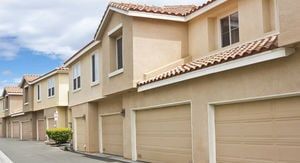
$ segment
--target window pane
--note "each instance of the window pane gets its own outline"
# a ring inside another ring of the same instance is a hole
[[[52,96],[51,95],[51,89],[48,89],[48,97]]]
[[[95,82],[96,80],[95,73],[96,75],[95,68],[95,55],[92,55],[92,82]]]
[[[77,79],[73,79],[73,90],[76,90],[77,89],[76,80]]]
[[[123,56],[122,52],[123,54],[122,47],[122,38],[121,38],[117,40],[117,63],[118,61],[117,65],[118,63],[117,68],[119,69],[123,68],[123,59],[122,54]]]
[[[224,47],[230,45],[230,40],[229,33],[225,33],[223,34],[222,35],[222,47]]]
[[[56,95],[55,94],[55,90],[53,86],[52,91],[52,96]]]
[[[77,88],[80,88],[81,87],[80,76],[77,78]]]
[[[239,29],[238,28],[231,31],[231,42],[232,44],[238,42],[239,42]]]
[[[230,22],[231,30],[239,28],[238,13],[233,13],[235,14],[230,15]]]
[[[229,17],[224,17],[226,18],[221,19],[221,34],[228,33],[229,33]]]

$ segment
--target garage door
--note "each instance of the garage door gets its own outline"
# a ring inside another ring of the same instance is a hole
[[[11,136],[11,126],[9,121],[7,121],[6,124],[6,138],[10,138]]]
[[[20,138],[20,123],[18,122],[13,122],[13,138]]]
[[[38,135],[38,141],[45,141],[46,139],[46,131],[45,127],[46,129],[45,125],[45,121],[43,120],[38,120],[37,123],[38,121],[37,125]]]
[[[188,163],[192,162],[192,151],[191,128],[191,120],[190,105],[183,105],[177,106],[164,108],[145,110],[136,112],[136,130],[137,156],[138,160],[150,162],[161,162],[184,163]]]
[[[28,140],[32,139],[32,125],[31,121],[26,121],[28,122],[22,122],[22,140]]]
[[[217,162],[220,163],[230,162],[257,163],[292,163],[300,162],[300,97],[296,98],[289,98],[257,102],[234,104],[216,107],[215,113],[216,129],[216,146]]]
[[[121,115],[120,114],[116,114],[118,115],[104,116],[102,118],[102,134],[103,148],[103,152],[105,153],[117,155],[123,155],[123,119]]]
[[[83,118],[76,118],[76,138],[77,142],[76,143],[78,152],[79,151],[86,151],[85,146],[86,148],[86,143],[85,136],[86,138],[85,132],[86,134],[86,128],[85,119]]]
[[[0,137],[3,137],[4,135],[3,127],[3,123],[0,123]]]
[[[54,118],[48,118],[48,127],[49,129],[54,128],[56,128],[55,122]]]

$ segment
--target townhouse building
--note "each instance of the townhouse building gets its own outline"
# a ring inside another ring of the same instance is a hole
[[[1,94],[0,99],[0,137],[5,137],[5,122],[3,121],[4,115],[4,99]]]
[[[37,78],[31,82],[33,91],[33,109],[35,116],[36,131],[32,131],[36,133],[36,140],[41,141],[46,141],[46,129],[55,128],[63,128],[68,127],[67,112],[68,114],[68,91],[69,87],[68,80],[68,69],[61,67],[53,70]]]
[[[21,114],[22,110],[22,98],[23,92],[21,88],[17,86],[7,86],[9,87],[5,87],[2,93],[2,99],[0,103],[2,106],[3,113],[2,116],[2,132],[1,136],[3,137],[12,138],[20,138],[20,133],[21,135],[20,129],[21,123],[14,117],[16,117]]]
[[[281,162],[295,162],[300,161],[298,154],[300,150],[299,142],[300,138],[298,127],[300,123],[299,101],[300,80],[299,75],[299,40],[299,15],[297,11],[300,5],[299,1],[267,0],[212,0],[199,6],[190,5],[168,6],[161,7],[121,3],[110,3],[106,10],[95,35],[94,40],[65,62],[65,66],[69,68],[69,105],[73,131],[74,148],[78,151],[103,153],[117,155],[134,160],[153,162],[197,162],[201,163],[228,162]]]

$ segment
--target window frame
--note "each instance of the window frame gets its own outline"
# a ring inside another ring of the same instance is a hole
[[[115,50],[116,64],[116,70],[114,71],[122,70],[124,67],[124,55],[123,40],[123,36],[121,35],[115,38]],[[119,68],[119,64],[118,49],[118,40],[119,40],[122,39],[121,49],[122,51],[122,57],[121,55],[122,61],[122,66],[123,67]]]
[[[48,83],[47,92],[48,98],[56,97],[55,96],[55,78],[50,78],[49,80],[48,78]],[[49,93],[50,90],[50,95]]]
[[[29,86],[25,86],[24,89],[24,105],[27,105],[29,102]]]
[[[97,53],[92,53],[90,58],[91,64],[90,70],[91,74],[91,86],[92,86],[96,85],[100,83],[100,69],[99,64],[100,66],[99,61],[99,54]],[[93,59],[94,56],[94,61],[95,63],[93,63]],[[95,81],[94,78],[94,74],[95,76]],[[94,68],[93,65],[93,64],[94,64]]]
[[[238,14],[238,21],[239,23],[238,30],[240,30],[240,24],[239,15],[239,11],[237,10],[233,10],[235,11],[228,12],[225,14],[219,17],[218,17],[217,21],[218,31],[218,40],[219,48],[225,48],[232,45],[240,42],[240,33],[239,36],[239,41],[238,41],[234,43],[232,43],[231,32],[230,20],[230,16],[236,13]],[[227,17],[228,17],[229,25],[229,45],[225,46],[221,46],[223,45],[222,38],[222,29],[221,20]]]
[[[77,92],[77,91],[81,90],[82,85],[81,82],[81,66],[79,61],[78,63],[74,64],[72,70],[72,90],[73,92]],[[75,80],[75,84],[74,86],[74,82]],[[79,70],[76,70],[77,69]],[[74,87],[75,86],[77,87]]]

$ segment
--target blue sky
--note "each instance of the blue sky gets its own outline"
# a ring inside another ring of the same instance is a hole
[[[16,85],[24,74],[43,74],[61,65],[68,58],[87,43],[91,41],[102,16],[109,1],[107,0],[53,0],[49,1],[33,0],[1,0],[0,11],[0,92],[7,85]],[[162,1],[156,0],[122,0],[121,2],[128,2],[152,5],[157,5],[196,4],[200,4],[206,0],[166,0]],[[116,0],[118,3],[121,0]]]

